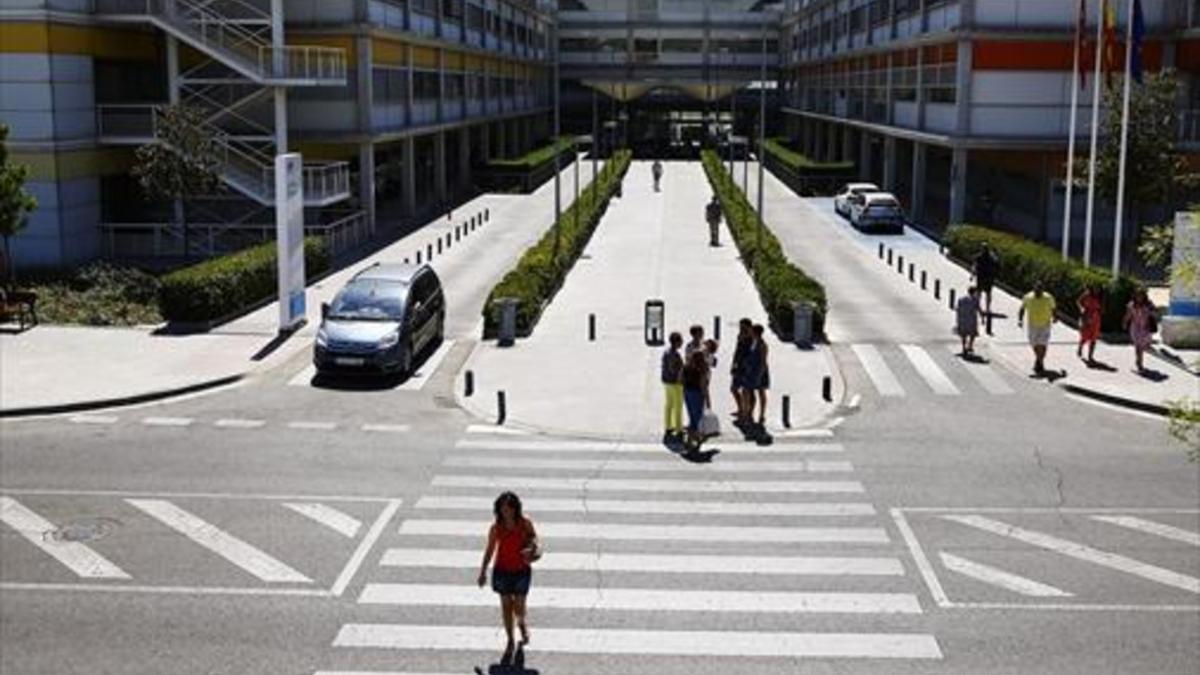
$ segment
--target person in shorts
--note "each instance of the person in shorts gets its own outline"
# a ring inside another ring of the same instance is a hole
[[[1051,335],[1051,328],[1053,323],[1056,306],[1054,297],[1050,294],[1045,292],[1042,281],[1036,281],[1031,292],[1023,297],[1018,316],[1018,327],[1022,326],[1028,314],[1027,337],[1035,355],[1034,373],[1041,376],[1045,371],[1045,358]]]
[[[531,521],[523,514],[521,501],[515,493],[506,491],[495,500],[493,509],[495,520],[488,532],[487,542],[478,578],[478,585],[482,588],[487,584],[487,570],[494,557],[491,586],[500,597],[503,623],[507,636],[507,643],[501,663],[506,666],[511,665],[517,644],[514,640],[514,623],[521,633],[520,647],[529,643],[526,600],[531,581],[531,564],[540,557],[536,531]]]

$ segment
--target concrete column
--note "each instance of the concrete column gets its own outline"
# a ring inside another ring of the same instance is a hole
[[[922,48],[917,50],[916,78],[915,82],[916,104],[916,125],[918,129],[925,129],[926,105],[926,98],[924,90],[924,53]]]
[[[971,132],[970,116],[971,110],[971,88],[973,68],[973,51],[971,39],[961,39],[957,44],[956,85],[956,108],[957,120],[956,133],[960,136],[968,136]]]
[[[373,88],[372,65],[373,58],[370,37],[362,36],[355,39],[356,45],[356,72],[358,88],[357,105],[359,131],[369,137],[370,133],[374,126],[373,119]]]
[[[359,200],[362,208],[366,211],[368,227],[372,233],[376,228],[376,202],[375,179],[376,169],[374,144],[370,140],[359,144]]]
[[[491,136],[491,122],[485,122],[479,126],[480,140],[480,145],[481,155],[484,162],[488,162],[492,159]]]
[[[404,216],[413,217],[416,212],[416,203],[415,199],[416,189],[416,146],[414,137],[410,136],[403,139],[402,143],[403,165],[402,179],[403,183],[402,190],[402,203]]]
[[[839,148],[840,136],[842,132],[842,126],[832,122],[829,126],[829,132],[826,139],[826,161],[836,161]]]
[[[495,123],[496,125],[497,147],[495,155],[501,158],[505,158],[509,157],[509,151],[507,137],[507,129],[508,123],[505,119]]]
[[[508,154],[509,157],[515,157],[521,155],[521,140],[519,124],[517,120],[509,120],[505,123],[510,126],[508,136],[509,143]]]
[[[883,187],[885,191],[894,192],[896,186],[897,160],[897,150],[895,137],[887,136],[884,140],[884,162]]]
[[[961,223],[965,220],[968,154],[966,148],[956,147],[952,151],[949,217],[949,224],[956,224]]]
[[[273,92],[274,96],[274,121],[275,153],[280,154],[288,153],[287,91],[285,87],[275,87]],[[284,24],[284,0],[271,0],[271,39],[272,45],[275,49],[275,69],[282,69],[284,56],[282,49],[285,45]]]
[[[855,137],[858,135],[859,131],[848,126],[845,126],[842,132],[842,147],[840,160],[845,161],[853,161],[855,157],[855,148],[854,150]]]
[[[918,221],[924,217],[925,187],[927,155],[927,146],[919,142],[913,142],[913,153],[910,202],[909,209],[911,218]]]
[[[458,133],[458,189],[464,193],[470,188],[471,182],[471,135],[469,127],[462,127]]]
[[[436,118],[439,123],[444,123],[446,119],[447,106],[445,98],[446,91],[445,68],[445,51],[438,48],[437,53],[438,81],[438,94],[436,112]],[[439,11],[439,24],[438,33],[441,34],[441,3],[438,3]]]
[[[872,138],[870,133],[865,130],[860,133],[859,146],[859,175],[862,180],[867,181],[871,180],[873,174],[872,153]]]
[[[434,147],[434,184],[435,196],[439,205],[445,205],[447,201],[447,169],[446,146],[446,131],[438,131],[433,135]]]

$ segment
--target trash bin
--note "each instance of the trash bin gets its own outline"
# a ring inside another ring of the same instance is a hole
[[[515,343],[516,331],[516,313],[518,304],[518,300],[514,298],[498,298],[495,303],[499,306],[500,318],[497,344],[502,347],[510,347]]]
[[[794,312],[793,331],[793,340],[796,345],[803,348],[811,348],[813,339],[813,314],[814,308],[812,304],[808,302],[798,302],[793,305]]]
[[[662,345],[665,341],[665,303],[660,299],[651,299],[646,301],[644,315],[644,325],[645,341],[647,345]]]

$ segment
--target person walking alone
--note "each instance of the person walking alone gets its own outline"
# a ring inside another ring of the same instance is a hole
[[[1091,365],[1095,364],[1094,354],[1101,330],[1103,307],[1103,299],[1099,287],[1095,285],[1089,285],[1076,301],[1079,312],[1080,322],[1079,342],[1077,348],[1077,356],[1082,359],[1084,347],[1087,348],[1086,364]]]
[[[979,321],[982,316],[982,310],[979,303],[979,291],[977,287],[971,286],[963,297],[958,299],[956,309],[956,332],[960,338],[962,347],[961,356],[974,355],[973,347],[979,331]]]
[[[663,166],[660,161],[656,159],[652,166],[652,170],[654,189],[655,193],[660,191],[660,183],[663,173]]]
[[[973,262],[973,274],[975,278],[975,284],[985,299],[985,305],[984,310],[987,317],[991,317],[992,307],[992,295],[994,283],[999,269],[999,259],[989,244],[985,242]]]
[[[768,397],[767,393],[770,387],[769,348],[764,338],[765,330],[763,325],[755,324],[752,330],[757,349],[756,357],[758,361],[756,369],[758,376],[751,393],[750,408],[753,413],[754,402],[753,397],[757,393],[758,407],[758,416],[757,423],[759,427],[765,429],[765,422],[767,413]]]
[[[1154,334],[1157,330],[1156,310],[1144,288],[1138,288],[1135,292],[1133,299],[1127,304],[1123,322],[1128,331],[1135,351],[1135,363],[1136,371],[1140,374],[1145,374],[1146,370],[1144,366],[1144,354],[1150,348]]]
[[[715,247],[719,247],[719,230],[722,218],[722,208],[719,199],[715,193],[706,207],[705,211],[706,221],[709,227],[710,241],[710,246]]]
[[[678,440],[683,433],[682,415],[683,401],[683,380],[684,360],[679,351],[684,342],[679,332],[672,332],[669,337],[669,343],[662,355],[660,372],[665,394],[664,407],[664,444],[670,444]]]
[[[477,581],[480,588],[486,586],[488,565],[495,559],[491,582],[492,588],[500,597],[503,624],[508,640],[500,665],[507,666],[513,663],[514,652],[529,643],[526,600],[530,586],[532,573],[531,564],[541,558],[536,531],[532,523],[523,513],[521,501],[516,494],[506,491],[497,497],[493,505],[494,521],[489,530],[483,558]],[[514,640],[514,623],[521,633],[519,646]]]
[[[701,426],[705,411],[710,374],[707,354],[702,350],[691,353],[683,370],[683,395],[688,414],[688,421],[686,446],[689,451],[694,451],[698,449],[703,441]]]
[[[1027,332],[1028,339],[1034,353],[1035,359],[1033,370],[1039,376],[1045,373],[1045,358],[1049,344],[1056,305],[1054,297],[1044,291],[1043,284],[1040,280],[1034,283],[1033,290],[1023,297],[1021,307],[1018,314],[1018,327],[1023,325],[1027,313],[1029,318]]]

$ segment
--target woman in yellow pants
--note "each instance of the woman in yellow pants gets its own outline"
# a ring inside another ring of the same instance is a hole
[[[680,351],[683,341],[681,334],[673,331],[669,337],[669,345],[662,355],[661,368],[661,380],[664,386],[665,395],[664,410],[664,443],[670,443],[681,437],[683,432],[682,414],[683,408],[683,372],[684,364]]]

